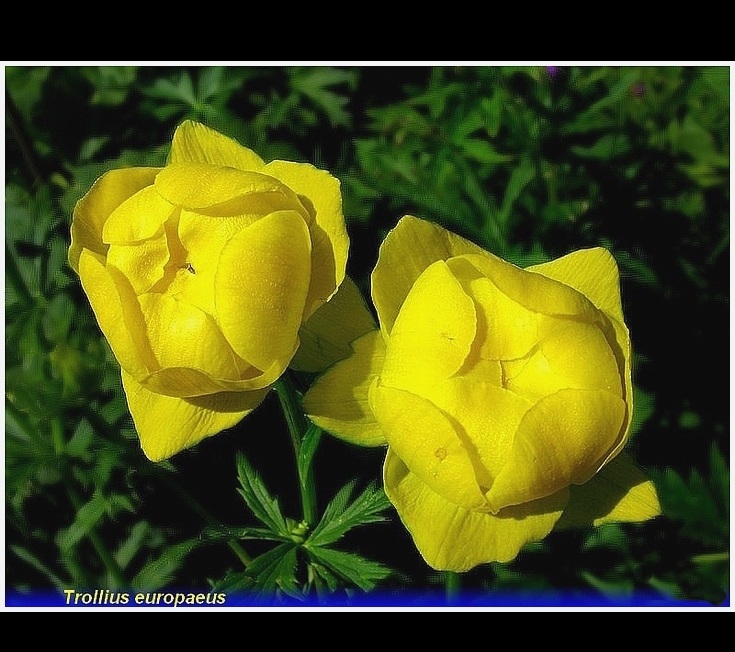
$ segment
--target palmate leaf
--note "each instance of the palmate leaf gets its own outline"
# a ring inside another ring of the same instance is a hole
[[[385,521],[386,518],[379,513],[389,508],[390,504],[382,489],[371,483],[365,490],[350,503],[349,499],[354,489],[356,482],[352,480],[339,490],[325,510],[321,519],[307,540],[308,546],[325,546],[338,540],[349,530],[360,525]]]
[[[274,533],[288,536],[288,527],[282,514],[277,500],[270,494],[262,480],[242,453],[238,453],[237,460],[238,479],[242,488],[237,490],[243,498],[254,515]]]
[[[289,536],[278,534],[267,528],[253,527],[229,527],[217,525],[206,527],[200,535],[200,539],[205,542],[210,543],[228,542],[235,539],[242,540],[260,540],[286,542],[293,543],[293,538]]]
[[[271,603],[280,591],[291,597],[299,599],[304,597],[299,591],[296,578],[297,554],[297,546],[292,543],[283,543],[254,559],[244,574],[253,580],[250,597],[257,602],[267,601]]]
[[[682,533],[694,540],[716,547],[728,545],[729,531],[729,471],[725,460],[717,447],[713,444],[710,455],[710,463],[709,476],[706,480],[696,469],[691,471],[687,479],[670,467],[661,472],[654,472],[654,477],[660,498],[663,512],[669,518],[682,523]]]
[[[309,554],[313,560],[325,566],[344,580],[357,586],[364,591],[370,591],[375,587],[377,582],[383,580],[391,574],[392,570],[379,563],[364,558],[358,555],[329,548],[309,547]]]

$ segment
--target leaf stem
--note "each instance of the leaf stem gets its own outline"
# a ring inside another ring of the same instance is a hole
[[[284,373],[274,386],[282,408],[292,443],[299,480],[303,518],[311,527],[315,524],[317,516],[316,509],[316,491],[313,472],[308,468],[303,468],[299,462],[303,438],[308,427],[308,423],[303,413],[300,400],[292,380],[288,373]]]

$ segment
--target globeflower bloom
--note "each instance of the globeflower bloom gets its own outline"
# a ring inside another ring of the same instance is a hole
[[[555,528],[649,519],[661,511],[654,487],[622,451],[628,437],[632,413],[631,345],[621,306],[617,265],[609,252],[600,248],[581,250],[554,261],[522,269],[433,224],[406,215],[384,241],[372,277],[372,295],[381,326],[353,342],[353,354],[330,368],[312,387],[305,397],[306,411],[315,423],[355,445],[388,445],[384,468],[384,489],[427,564],[438,570],[466,571],[481,563],[512,560],[524,544],[543,539]]]
[[[186,121],[175,131],[167,164],[161,168],[137,167],[113,170],[101,176],[74,209],[68,262],[77,272],[99,324],[121,366],[124,391],[144,452],[152,460],[162,460],[238,422],[261,402],[270,387],[292,361],[300,345],[300,329],[333,297],[345,278],[348,241],[342,210],[339,180],[312,165],[275,160],[267,164],[252,151],[204,125]],[[312,366],[319,367],[320,352],[302,352]]]

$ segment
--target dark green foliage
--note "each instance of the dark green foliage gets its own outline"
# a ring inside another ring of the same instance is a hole
[[[621,268],[623,305],[634,344],[635,411],[631,452],[655,480],[665,515],[641,525],[609,525],[590,532],[555,532],[543,542],[527,547],[514,562],[477,568],[461,577],[463,590],[510,591],[530,603],[545,590],[632,600],[641,590],[668,599],[719,604],[729,596],[729,432],[729,226],[729,66],[541,67],[278,67],[30,66],[6,68],[5,317],[6,582],[8,590],[185,587],[247,592],[255,602],[297,603],[380,588],[433,587],[437,576],[425,566],[379,487],[382,451],[357,451],[310,428],[294,461],[277,401],[269,399],[240,425],[163,464],[153,465],[143,457],[127,409],[116,364],[66,258],[72,207],[102,172],[123,165],[163,165],[174,128],[184,118],[198,119],[236,139],[264,157],[306,161],[329,170],[340,179],[352,245],[348,271],[366,294],[381,238],[406,213],[433,220],[522,266],[543,261],[583,247],[608,246]],[[317,485],[318,520],[305,524],[299,515],[298,482]]]

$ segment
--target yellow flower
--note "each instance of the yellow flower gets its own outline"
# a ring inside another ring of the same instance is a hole
[[[384,240],[372,279],[372,295],[381,326],[353,342],[353,355],[330,368],[310,389],[304,403],[312,421],[345,440],[362,445],[389,445],[384,467],[384,489],[428,564],[439,570],[466,571],[481,563],[512,560],[524,544],[543,539],[553,528],[650,519],[660,512],[655,488],[622,452],[628,436],[632,412],[631,347],[621,308],[617,267],[610,253],[600,248],[582,250],[553,261],[522,270],[437,226],[407,215]]]
[[[167,164],[162,168],[115,169],[101,176],[74,208],[69,263],[78,273],[98,322],[122,368],[123,387],[144,452],[152,460],[162,460],[232,425],[254,409],[291,362],[299,346],[302,326],[334,295],[341,283],[353,295],[352,285],[343,283],[349,242],[342,212],[339,180],[310,165],[276,160],[266,164],[252,151],[201,124],[186,121],[175,131]],[[306,367],[318,368],[324,357],[317,351],[303,351]]]

